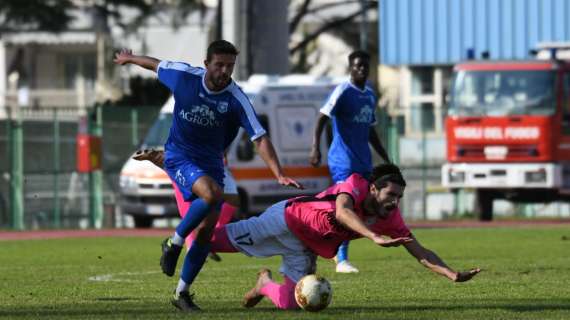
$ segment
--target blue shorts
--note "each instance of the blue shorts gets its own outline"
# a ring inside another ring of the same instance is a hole
[[[362,172],[355,171],[349,168],[343,168],[339,167],[329,166],[329,170],[331,175],[331,178],[334,184],[345,181],[348,177],[354,173],[358,173],[362,175],[364,178],[368,178],[370,176],[371,172],[372,171]]]
[[[218,183],[218,184],[223,191],[224,187],[224,170],[223,166],[219,167],[208,166],[203,164],[200,164],[186,156],[175,153],[176,152],[165,151],[164,168],[172,181],[177,185],[183,196],[185,201],[191,201],[199,197],[192,193],[192,186],[201,176],[208,176]]]

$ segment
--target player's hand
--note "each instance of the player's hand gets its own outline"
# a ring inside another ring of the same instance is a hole
[[[122,49],[121,51],[115,54],[115,59],[113,60],[116,64],[123,65],[129,63],[131,58],[133,57],[132,50],[128,49]]]
[[[321,155],[320,150],[319,150],[316,148],[312,148],[312,149],[309,156],[309,161],[311,165],[315,167],[319,166],[319,165],[321,161]]]
[[[389,238],[384,237],[380,236],[375,236],[371,239],[377,244],[383,247],[396,247],[414,241],[414,239],[410,237]]]
[[[471,279],[480,272],[481,272],[481,269],[479,268],[475,268],[468,271],[458,272],[456,274],[455,282],[463,282],[468,281]]]
[[[145,149],[137,150],[135,154],[131,157],[135,160],[141,161],[146,160],[150,161],[157,166],[161,168],[163,168],[164,160],[164,151],[160,150],[156,150],[151,148],[152,149]]]
[[[285,176],[279,176],[278,179],[279,184],[283,185],[284,186],[288,186],[293,187],[299,189],[304,189],[304,188],[300,183],[293,179]]]

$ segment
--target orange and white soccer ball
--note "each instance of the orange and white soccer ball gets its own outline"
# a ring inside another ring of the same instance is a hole
[[[312,274],[304,276],[296,285],[295,290],[295,299],[297,303],[302,309],[314,312],[325,309],[330,303],[332,299],[332,289],[330,283],[325,278]]]

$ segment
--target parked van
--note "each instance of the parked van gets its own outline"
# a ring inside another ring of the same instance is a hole
[[[312,142],[312,136],[319,110],[338,82],[329,78],[318,78],[302,75],[276,76],[254,75],[246,82],[239,84],[252,102],[261,123],[269,134],[286,175],[293,177],[305,186],[305,191],[281,186],[256,151],[246,132],[242,128],[228,151],[227,157],[230,169],[235,177],[240,198],[241,212],[254,214],[262,211],[274,202],[302,194],[316,194],[330,185],[330,178],[326,162],[327,149],[330,139],[321,139],[322,165],[314,169],[309,163],[309,154]],[[177,217],[178,213],[170,180],[165,172],[148,161],[137,161],[130,158],[125,164],[120,174],[121,206],[123,213],[133,216],[136,227],[151,227],[154,219],[160,218]],[[158,118],[152,126],[143,142],[141,148],[162,148],[167,138],[172,119],[174,100],[172,96],[163,107]]]

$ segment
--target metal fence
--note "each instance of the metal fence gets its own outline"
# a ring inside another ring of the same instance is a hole
[[[81,119],[86,119],[88,123],[93,121],[97,114],[97,108],[90,109],[83,118],[77,108],[23,108],[19,110],[8,110],[6,119],[0,119],[0,228],[29,229],[62,227],[67,228],[82,228],[90,226],[90,174],[77,172],[77,136],[83,125]],[[136,148],[159,111],[159,107],[121,107],[99,106],[101,119],[102,153],[101,187],[103,200],[103,223],[108,226],[115,225],[118,188],[118,174],[125,161]],[[14,194],[14,177],[18,175],[19,166],[23,178],[20,185],[23,216],[18,218]],[[17,163],[18,157],[13,154],[19,150],[16,145],[20,145],[22,154],[21,163]]]
[[[118,209],[118,177],[122,166],[138,145],[158,113],[160,108],[142,108],[102,106],[91,110],[85,115],[88,123],[100,126],[98,134],[102,136],[102,170],[98,173],[99,177],[77,171],[77,134],[86,128],[77,109],[50,108],[22,109],[17,117],[14,112],[7,112],[8,117],[0,120],[0,229],[86,228],[95,226],[92,203],[94,195],[101,198],[97,201],[103,203],[98,223],[108,227],[125,226],[125,219]],[[401,210],[406,220],[445,219],[468,216],[472,218],[474,195],[469,190],[453,193],[441,187],[441,165],[445,160],[445,139],[441,136],[433,135],[429,136],[424,132],[416,136],[404,135],[401,118],[379,112],[377,130],[392,160],[401,167],[407,182],[406,192],[401,204]],[[504,201],[497,201],[494,212],[496,216],[536,217],[540,216],[570,217],[570,206],[565,203],[534,205],[514,205]],[[21,190],[21,200],[13,195],[18,169],[22,173]],[[22,202],[21,217],[16,216],[18,202]],[[93,194],[94,180],[101,194]],[[21,160],[17,155],[17,144],[21,145]]]

